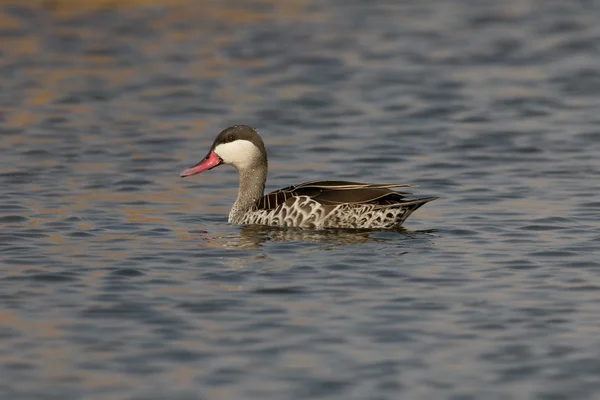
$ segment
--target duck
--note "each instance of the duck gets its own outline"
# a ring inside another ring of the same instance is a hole
[[[404,221],[415,211],[425,204],[438,197],[430,197],[411,199],[406,196],[411,194],[393,189],[416,186],[411,184],[379,183],[364,183],[334,180],[330,181],[313,181],[290,186],[264,194],[268,170],[268,159],[265,145],[257,130],[247,125],[234,125],[223,130],[218,134],[206,156],[199,162],[181,172],[180,177],[189,177],[212,169],[224,164],[234,166],[239,174],[239,185],[237,197],[229,213],[228,222],[234,225],[260,225],[320,230],[325,229],[377,229],[386,230],[400,228]]]

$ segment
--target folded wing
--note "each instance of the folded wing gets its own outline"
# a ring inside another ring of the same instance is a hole
[[[374,184],[340,181],[314,181],[284,188],[270,193],[258,200],[256,205],[258,209],[269,210],[274,209],[292,197],[303,196],[307,196],[324,205],[355,204],[373,204],[388,205],[403,202],[403,200],[408,193],[392,190],[392,188],[405,187],[413,187],[416,185],[404,184]]]

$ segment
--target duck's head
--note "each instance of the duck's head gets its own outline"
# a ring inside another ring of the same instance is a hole
[[[251,127],[246,125],[235,125],[220,132],[216,138],[209,152],[203,160],[191,167],[181,172],[180,176],[185,177],[197,174],[214,168],[222,164],[230,164],[240,171],[248,170],[267,165],[267,153],[263,142],[257,131]]]

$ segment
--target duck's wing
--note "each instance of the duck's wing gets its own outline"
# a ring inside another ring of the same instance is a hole
[[[408,184],[386,183],[365,183],[342,181],[312,181],[293,186],[290,186],[298,189],[305,188],[316,188],[332,190],[349,190],[353,189],[374,188],[384,188],[409,187],[415,187],[418,185]]]
[[[294,197],[294,190],[295,186],[292,186],[285,188],[274,191],[268,194],[257,200],[256,205],[257,210],[271,210],[277,208],[280,204],[284,203],[288,199]]]
[[[391,188],[404,187],[412,187],[416,185],[404,184],[382,184],[364,183],[341,181],[313,181],[287,187],[270,193],[258,200],[256,205],[258,209],[267,210],[274,209],[292,197],[307,196],[324,205],[355,204],[359,204],[374,203],[384,205],[397,203],[403,200],[405,195],[410,194],[391,190]]]

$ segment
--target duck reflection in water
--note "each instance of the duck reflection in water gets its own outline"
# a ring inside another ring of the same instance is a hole
[[[264,245],[270,243],[290,243],[294,242],[307,243],[317,243],[325,245],[320,250],[324,250],[346,246],[361,245],[371,243],[387,243],[396,242],[407,247],[411,247],[411,243],[416,239],[432,239],[432,235],[438,230],[409,230],[402,228],[387,231],[362,229],[303,230],[255,225],[242,226],[239,232],[228,231],[215,233],[209,236],[204,233],[201,237],[205,239],[202,245],[213,248],[225,248],[239,250],[247,250],[260,248]]]

